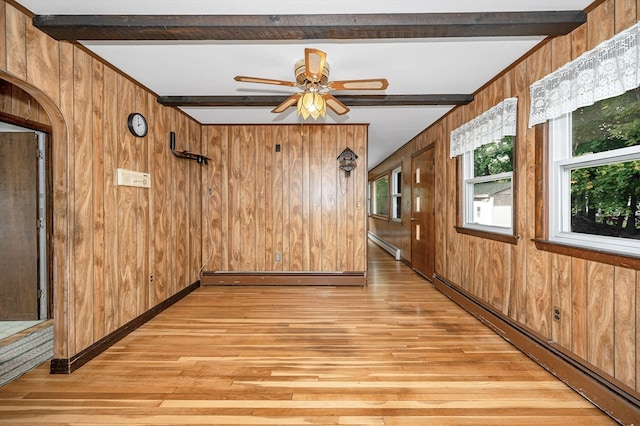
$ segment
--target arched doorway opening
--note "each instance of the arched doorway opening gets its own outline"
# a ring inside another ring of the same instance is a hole
[[[69,189],[67,149],[68,145],[68,133],[66,124],[62,114],[55,101],[40,89],[21,79],[0,69],[0,79],[24,92],[27,96],[29,114],[14,114],[15,111],[2,111],[4,120],[12,120],[13,125],[47,134],[49,150],[47,157],[48,161],[48,197],[49,213],[47,257],[49,266],[48,275],[50,294],[47,316],[53,318],[54,332],[54,358],[68,358],[68,347],[66,343],[68,332],[65,319],[68,293],[69,273],[69,208],[68,195]],[[33,113],[37,109],[40,115],[37,119]]]

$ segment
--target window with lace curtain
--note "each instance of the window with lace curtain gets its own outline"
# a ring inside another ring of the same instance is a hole
[[[602,44],[531,86],[531,108],[530,125],[548,123],[549,129],[544,151],[546,158],[546,194],[548,218],[544,237],[551,242],[594,250],[640,256],[640,66],[638,41],[640,34],[640,26],[636,25]]]
[[[514,235],[514,181],[513,177],[514,165],[514,144],[516,129],[517,97],[505,100],[474,119],[451,132],[450,157],[460,156],[462,161],[462,178],[460,194],[462,210],[460,216],[460,230],[470,230],[492,234]]]

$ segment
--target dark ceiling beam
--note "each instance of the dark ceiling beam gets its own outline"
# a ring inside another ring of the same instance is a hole
[[[336,98],[348,106],[425,106],[448,105],[464,105],[470,103],[474,97],[469,94],[438,94],[434,95],[335,95]],[[285,100],[288,96],[270,96],[159,96],[157,99],[159,103],[166,106],[181,107],[275,107]]]
[[[554,36],[566,34],[586,21],[586,14],[582,11],[532,11],[526,12],[433,13],[400,14],[244,15],[38,15],[33,18],[33,25],[56,39],[72,41],[83,40],[251,40],[371,39],[451,37],[534,36]]]

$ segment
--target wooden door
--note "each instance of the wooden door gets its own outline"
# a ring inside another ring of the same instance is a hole
[[[0,320],[38,320],[38,278],[37,193],[37,144],[34,132],[28,133],[0,133]]]
[[[424,149],[419,151],[412,156],[412,201],[411,220],[412,244],[411,261],[413,269],[428,279],[432,281],[435,265],[435,185],[434,144]]]

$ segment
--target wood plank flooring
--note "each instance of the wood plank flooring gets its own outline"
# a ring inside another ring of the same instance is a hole
[[[0,424],[21,425],[172,425],[243,424],[492,425],[608,425],[616,423],[442,295],[428,283],[374,245],[369,245],[369,287],[201,287],[71,375],[49,375],[47,364],[0,388]]]

